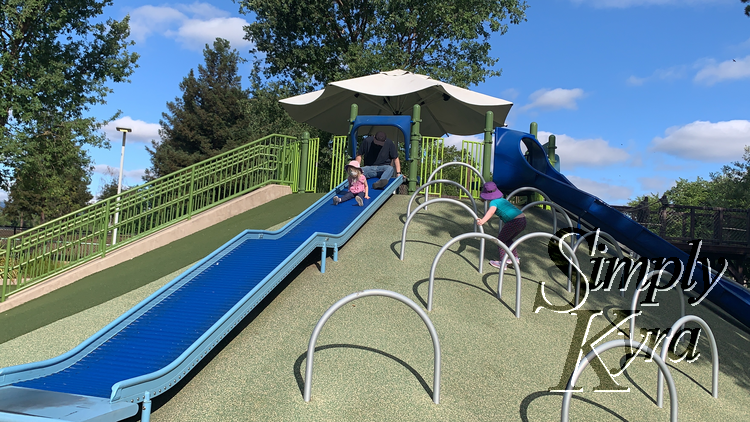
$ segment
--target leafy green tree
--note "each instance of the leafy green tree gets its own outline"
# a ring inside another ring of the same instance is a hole
[[[327,191],[329,183],[332,158],[332,134],[324,132],[305,123],[301,123],[292,119],[278,100],[299,94],[299,88],[286,83],[274,82],[263,82],[257,62],[250,77],[251,83],[250,91],[251,95],[250,104],[248,111],[252,117],[251,131],[254,139],[274,133],[299,136],[305,131],[309,133],[311,138],[320,138],[319,146],[318,161],[312,165],[318,166],[317,181],[318,191]]]
[[[9,190],[9,199],[6,205],[8,214],[17,219],[23,224],[24,220],[42,223],[76,210],[86,205],[93,198],[88,189],[92,171],[91,160],[81,148],[81,145],[74,140],[75,136],[68,132],[66,137],[58,132],[47,131],[42,134],[25,139],[25,154],[19,158],[19,165],[14,174],[14,178]]]
[[[730,208],[750,208],[750,146],[745,146],[744,152],[742,160],[736,161],[729,165],[723,166],[721,172],[711,173],[712,180],[715,185],[716,195],[723,200],[724,205],[718,205]]]
[[[8,0],[0,3],[0,105],[0,160],[11,170],[18,170],[18,157],[28,154],[23,140],[59,126],[77,133],[87,133],[91,136],[79,138],[76,142],[97,146],[107,146],[105,135],[93,133],[104,123],[83,116],[90,106],[104,103],[106,95],[112,92],[108,82],[125,82],[135,69],[138,55],[127,50],[134,43],[127,40],[129,33],[129,16],[120,21],[110,19],[105,22],[94,21],[112,1],[80,0]],[[7,171],[2,181],[5,188],[15,178]]]
[[[250,111],[251,105],[249,91],[242,88],[238,67],[243,60],[237,51],[231,48],[229,41],[217,37],[212,47],[206,45],[204,49],[205,66],[199,64],[197,77],[192,69],[179,85],[183,95],[167,103],[168,113],[162,113],[160,134],[162,141],[152,141],[152,148],[146,148],[151,155],[152,168],[146,170],[145,180],[151,180],[175,171],[243,144],[252,138],[253,119]]]
[[[715,182],[698,177],[695,181],[689,181],[686,179],[680,178],[676,181],[674,186],[665,192],[667,198],[669,203],[681,205],[700,206],[717,206],[712,204],[716,204],[715,192]]]
[[[750,5],[744,7],[746,8],[744,9],[745,13],[749,18],[750,16]],[[744,3],[750,3],[750,0],[741,0],[743,4]]]
[[[315,87],[334,81],[398,68],[425,74],[446,82],[464,87],[482,82],[487,78],[499,75],[501,71],[492,69],[499,59],[490,56],[490,37],[492,33],[506,34],[509,24],[517,24],[525,20],[526,1],[522,0],[467,0],[459,2],[446,0],[426,1],[403,0],[371,1],[314,0],[297,2],[278,0],[240,0],[240,12],[255,14],[255,21],[246,27],[246,38],[254,42],[254,53],[264,55],[267,76],[283,79],[298,86]]]
[[[742,160],[736,161],[729,165],[724,165],[720,171],[710,173],[709,181],[699,177],[694,181],[690,181],[680,178],[673,187],[664,193],[670,204],[731,208],[750,208],[750,147],[746,147]]]
[[[118,178],[113,175],[110,175],[109,179],[102,185],[97,196],[97,201],[101,201],[117,195],[118,183]],[[126,191],[130,189],[131,187],[123,184],[121,187],[121,193]]]
[[[118,21],[94,22],[113,1],[76,0],[8,0],[0,3],[0,132],[0,161],[5,169],[0,176],[0,187],[9,191],[8,214],[15,218],[43,222],[76,209],[91,199],[87,186],[91,174],[90,159],[82,149],[82,145],[109,146],[100,128],[108,122],[84,116],[92,105],[102,104],[112,89],[107,85],[111,82],[126,82],[136,67],[138,54],[128,52],[129,18]]]

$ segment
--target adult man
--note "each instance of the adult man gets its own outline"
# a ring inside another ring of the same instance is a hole
[[[363,174],[368,178],[378,177],[381,179],[373,184],[373,189],[382,189],[389,183],[389,179],[393,176],[393,165],[395,165],[397,176],[401,174],[400,162],[398,156],[398,152],[393,141],[388,138],[384,132],[378,131],[374,137],[370,136],[365,139],[358,150],[356,159],[362,167]]]

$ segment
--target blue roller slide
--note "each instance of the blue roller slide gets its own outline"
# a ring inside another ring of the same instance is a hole
[[[686,264],[686,272],[690,269],[688,265],[689,255],[610,206],[598,198],[575,187],[569,180],[550,165],[543,147],[533,135],[504,128],[495,128],[495,151],[493,179],[501,190],[512,190],[523,186],[534,187],[543,191],[554,201],[590,224],[606,232],[638,254],[650,258],[670,258],[675,257]],[[706,298],[721,308],[746,326],[750,328],[750,291],[729,280],[722,278],[717,280]],[[697,282],[694,292],[704,293],[704,271],[701,263],[697,263],[692,279]],[[522,143],[526,146],[528,153],[528,160],[520,148]],[[711,268],[720,270],[719,262]]]
[[[49,360],[0,369],[0,421],[117,421],[135,415],[140,405],[150,409],[150,399],[163,394],[180,380],[307,256],[317,248],[334,250],[334,260],[339,248],[363,225],[404,181],[400,175],[382,190],[372,190],[373,179],[368,180],[370,197],[361,208],[353,200],[336,205],[332,205],[332,197],[347,189],[347,182],[342,183],[277,232],[246,230],[69,352]],[[149,416],[145,410],[142,419],[147,420]]]

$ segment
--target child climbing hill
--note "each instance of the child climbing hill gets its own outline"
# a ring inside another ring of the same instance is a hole
[[[524,214],[516,207],[507,200],[503,198],[503,194],[499,190],[494,182],[486,182],[479,196],[484,200],[489,202],[490,206],[485,216],[477,219],[477,224],[482,225],[488,221],[493,214],[497,214],[499,218],[504,222],[498,235],[498,239],[509,247],[518,234],[526,228],[526,219]],[[498,261],[490,261],[490,265],[500,269],[505,259],[505,252],[501,247],[499,250],[500,257]],[[513,254],[520,263],[520,259],[516,251],[512,250]],[[507,263],[512,264],[509,258]]]

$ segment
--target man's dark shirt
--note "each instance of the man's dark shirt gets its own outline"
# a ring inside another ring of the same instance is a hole
[[[358,155],[361,155],[363,160],[362,166],[373,166],[390,165],[392,160],[398,158],[398,154],[394,143],[390,139],[386,139],[385,143],[381,146],[376,144],[374,137],[370,136],[363,141]]]

